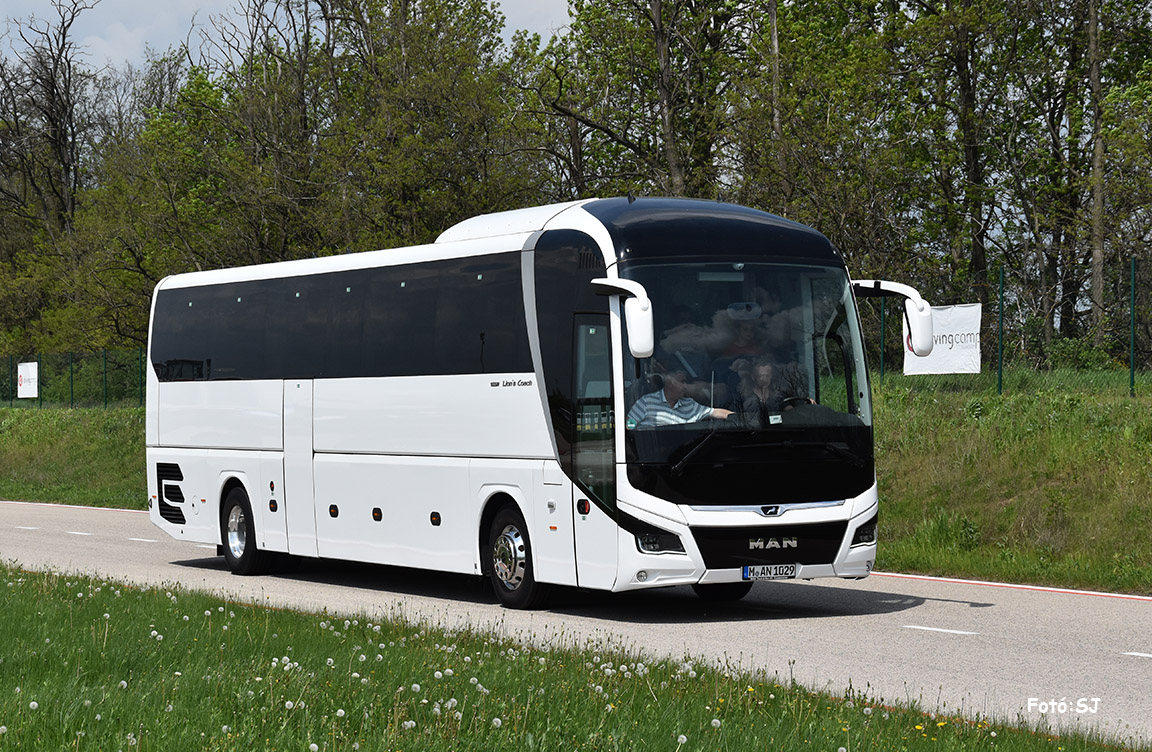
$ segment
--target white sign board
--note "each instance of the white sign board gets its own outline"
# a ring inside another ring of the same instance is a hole
[[[903,329],[905,347],[904,373],[909,375],[932,374],[981,373],[980,335],[981,317],[981,303],[932,307],[933,339],[933,348],[930,356],[916,357],[909,346],[909,334],[906,320]]]
[[[17,373],[18,382],[17,391],[17,397],[21,399],[32,398],[38,397],[38,362],[31,362],[29,363],[19,363]]]

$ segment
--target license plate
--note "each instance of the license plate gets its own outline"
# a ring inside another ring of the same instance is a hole
[[[751,565],[742,567],[742,580],[766,580],[791,579],[796,578],[797,564],[771,564],[769,565]]]

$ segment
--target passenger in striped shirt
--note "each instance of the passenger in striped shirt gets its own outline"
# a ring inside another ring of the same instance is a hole
[[[639,398],[629,411],[627,424],[629,428],[684,424],[711,418],[725,420],[732,414],[731,410],[720,408],[712,408],[702,405],[686,395],[687,387],[684,369],[664,373],[664,383],[663,388]]]

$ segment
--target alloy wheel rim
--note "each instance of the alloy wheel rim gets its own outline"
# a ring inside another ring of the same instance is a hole
[[[519,588],[523,581],[526,571],[526,562],[524,541],[519,529],[513,525],[507,525],[496,539],[493,545],[493,570],[497,579],[506,589],[513,591]]]
[[[227,522],[227,542],[229,550],[235,559],[239,559],[243,556],[246,546],[246,519],[243,509],[239,506],[235,506],[230,510]]]

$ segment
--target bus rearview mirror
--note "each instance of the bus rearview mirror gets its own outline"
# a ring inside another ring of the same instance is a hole
[[[641,298],[631,297],[624,301],[625,322],[628,335],[629,348],[634,358],[641,359],[651,357],[654,350],[654,325],[651,301],[647,297]]]
[[[917,290],[905,284],[881,280],[856,280],[851,283],[856,297],[904,297],[904,309],[909,335],[907,345],[915,355],[921,357],[929,355],[933,348],[933,327],[931,306],[922,298]]]
[[[638,359],[651,357],[654,351],[654,321],[651,301],[643,285],[634,280],[614,278],[599,278],[591,281],[598,294],[613,295],[619,294],[625,297],[623,302],[625,325],[631,354]]]

